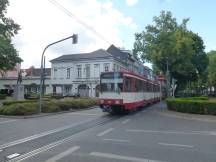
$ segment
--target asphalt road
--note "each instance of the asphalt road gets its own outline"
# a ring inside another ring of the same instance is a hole
[[[41,117],[37,118],[23,119],[0,118],[0,162],[8,161],[37,162],[102,162],[121,162],[125,161],[138,162],[210,162],[216,162],[216,122],[206,122],[202,121],[177,118],[174,116],[165,116],[158,113],[163,106],[161,103],[156,105],[140,110],[142,111],[125,116],[113,116],[102,113],[99,108],[77,112]]]

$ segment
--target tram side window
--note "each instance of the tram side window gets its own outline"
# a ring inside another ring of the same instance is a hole
[[[135,87],[135,91],[138,92],[142,91],[142,81],[137,79],[136,78]]]
[[[149,84],[151,85],[150,88],[151,86],[150,92],[153,92],[153,84]]]
[[[143,91],[146,92],[147,90],[147,82],[143,81]]]
[[[132,85],[132,79],[130,78],[125,78],[125,91],[127,92],[131,92],[132,91],[132,87],[131,89]]]
[[[150,92],[150,85],[147,81],[146,83],[147,87],[147,92]]]

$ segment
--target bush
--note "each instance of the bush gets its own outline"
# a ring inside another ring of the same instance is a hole
[[[78,109],[90,107],[96,105],[98,105],[98,101],[95,99],[86,98],[84,99],[68,99],[54,100],[56,99],[50,100],[44,100],[42,108],[42,112],[45,113],[49,113],[63,111],[67,111],[71,109]],[[20,101],[7,101],[3,102],[3,106],[0,110],[0,114],[5,115],[29,115],[36,114],[37,112],[38,104],[39,103],[33,100],[22,100]]]
[[[11,105],[15,104],[28,103],[34,103],[37,101],[31,100],[15,100],[11,101],[5,101],[1,104],[6,105]]]
[[[33,103],[17,103],[19,104],[15,104],[4,106],[0,109],[0,114],[5,115],[29,115],[36,114],[37,112],[37,104]]]
[[[35,93],[27,93],[25,94],[24,95],[25,100],[26,99],[30,99],[35,100],[39,98],[39,94]]]
[[[42,108],[42,112],[44,113],[48,113],[57,112],[61,111],[60,106],[59,108],[58,102],[54,101],[45,101],[43,104]]]
[[[167,99],[166,101],[168,109],[171,110],[186,113],[200,114],[211,115],[216,115],[216,102],[205,100],[197,100],[199,99],[194,100],[186,98],[187,99],[181,98],[182,99],[177,98],[179,99]]]
[[[208,100],[208,97],[206,96],[201,96],[199,97],[190,97],[182,98],[178,98],[176,99],[187,100]]]
[[[4,94],[0,94],[0,99],[6,99],[6,96],[8,95]]]
[[[51,98],[55,99],[59,99],[64,98],[62,94],[55,93],[51,95]]]

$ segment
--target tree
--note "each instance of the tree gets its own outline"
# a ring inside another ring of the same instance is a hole
[[[207,53],[209,59],[208,72],[208,82],[210,87],[215,87],[216,89],[216,51],[211,51]]]
[[[170,73],[172,77],[178,80],[178,85],[183,88],[188,82],[197,80],[201,74],[203,74],[207,66],[208,60],[206,55],[204,49],[203,41],[199,35],[192,32],[187,29],[187,23],[190,19],[183,19],[181,24],[178,24],[176,18],[173,17],[171,12],[162,11],[160,16],[152,18],[154,23],[155,24],[146,26],[144,31],[140,33],[136,33],[135,36],[134,50],[133,51],[134,55],[141,58],[143,62],[147,61],[153,63],[154,70],[161,71],[165,74],[167,69],[167,62]]]
[[[13,69],[16,64],[16,63],[20,63],[22,60],[18,55],[18,53],[14,47],[12,43],[11,38],[17,33],[20,28],[20,26],[14,22],[11,18],[7,18],[5,15],[7,10],[6,10],[9,4],[8,0],[1,0],[0,3],[0,71],[5,71]]]

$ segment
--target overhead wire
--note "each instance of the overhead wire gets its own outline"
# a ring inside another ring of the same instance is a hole
[[[107,43],[111,44],[109,45],[113,44],[109,41],[102,35],[98,32],[92,27],[80,19],[75,15],[67,9],[62,5],[55,0],[47,0],[54,5],[56,7],[62,11],[70,17],[74,19],[80,24],[89,30],[93,33],[98,37]]]

